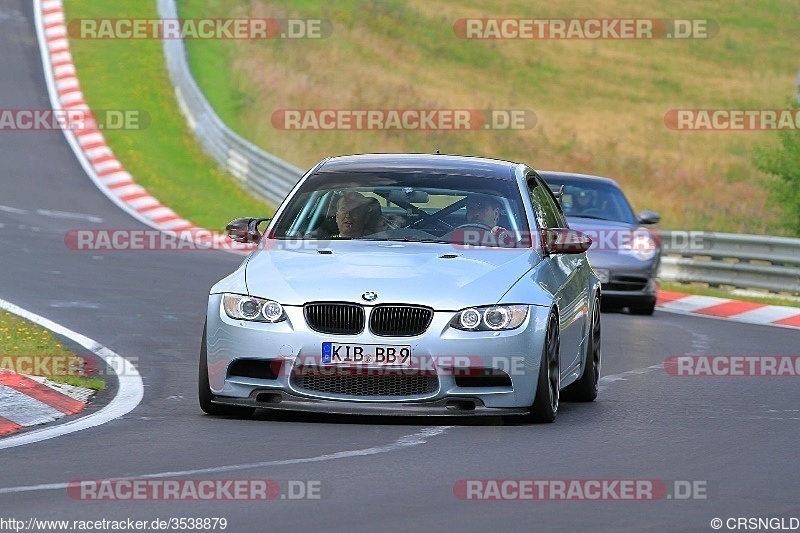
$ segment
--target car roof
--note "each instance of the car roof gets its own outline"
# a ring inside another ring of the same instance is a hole
[[[504,179],[514,179],[516,168],[521,164],[509,161],[481,157],[457,155],[397,153],[390,154],[361,154],[332,157],[324,160],[316,170],[318,172],[340,172],[411,171],[425,170],[437,173],[481,176]]]
[[[550,177],[555,179],[562,178],[574,182],[583,182],[587,183],[591,182],[598,183],[604,183],[615,187],[620,188],[619,184],[611,178],[578,173],[555,171],[541,171],[537,170],[537,173],[543,177],[547,182]]]

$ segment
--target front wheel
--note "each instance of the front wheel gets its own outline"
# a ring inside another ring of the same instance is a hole
[[[601,366],[601,334],[600,311],[600,299],[596,296],[594,300],[589,338],[589,342],[585,359],[583,373],[580,379],[568,387],[563,392],[563,398],[568,401],[585,402],[590,402],[595,400],[598,394],[599,381]]]
[[[529,419],[535,423],[550,423],[554,421],[558,413],[560,390],[560,336],[558,320],[556,315],[551,312],[546,330],[543,350],[534,402],[530,409]]]
[[[251,416],[255,413],[255,408],[222,405],[211,403],[214,397],[210,389],[207,360],[207,346],[206,337],[207,329],[204,325],[201,347],[198,377],[198,387],[199,403],[202,411],[210,415],[221,416],[230,416],[246,418]]]

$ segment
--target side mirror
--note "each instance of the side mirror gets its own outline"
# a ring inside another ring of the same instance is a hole
[[[260,242],[262,236],[257,226],[264,221],[269,221],[269,218],[256,218],[248,217],[246,218],[238,218],[233,220],[227,224],[226,229],[229,238],[237,242],[248,244],[249,243],[256,243]]]
[[[660,219],[660,215],[656,213],[649,211],[642,211],[638,216],[637,220],[639,224],[647,225],[659,223]]]
[[[541,231],[541,243],[542,249],[545,255],[558,254],[578,254],[588,251],[592,244],[592,239],[579,231],[566,228],[560,228],[558,229],[545,229]]]

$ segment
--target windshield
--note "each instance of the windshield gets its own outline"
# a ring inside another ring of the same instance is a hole
[[[325,240],[348,239],[384,240],[470,244],[475,242],[474,232],[489,231],[496,226],[504,228],[519,239],[529,231],[527,219],[516,182],[509,179],[417,172],[376,173],[362,172],[348,174],[336,173],[318,173],[308,178],[289,200],[271,229],[270,238],[285,239],[316,239]],[[490,247],[492,240],[480,240]]]
[[[630,205],[621,190],[609,184],[598,182],[560,180],[555,177],[546,178],[547,183],[551,186],[563,185],[561,203],[564,214],[569,217],[580,217],[623,222],[631,224],[636,223],[636,218]]]

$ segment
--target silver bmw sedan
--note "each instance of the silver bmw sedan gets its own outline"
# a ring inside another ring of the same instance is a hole
[[[238,269],[211,287],[200,354],[199,397],[202,410],[213,415],[249,416],[256,409],[298,410],[331,413],[423,415],[522,415],[534,422],[553,422],[561,400],[592,401],[597,395],[601,361],[600,282],[585,256],[592,239],[568,227],[559,203],[541,177],[525,164],[484,158],[433,154],[370,154],[327,158],[305,173],[271,219],[239,218],[228,224],[228,236],[239,242],[258,243]]]

